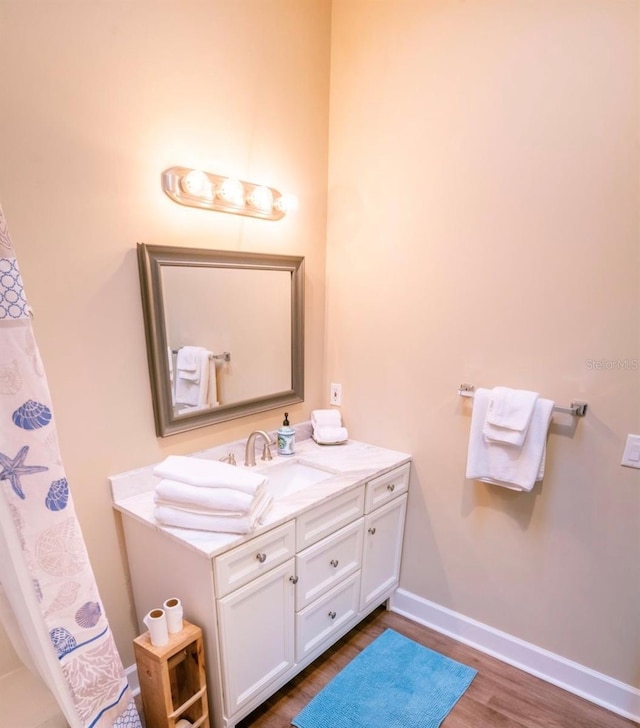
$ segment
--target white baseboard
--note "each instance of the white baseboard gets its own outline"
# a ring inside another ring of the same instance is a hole
[[[391,596],[389,608],[393,611],[516,667],[588,700],[628,719],[640,721],[640,691],[634,687],[543,649],[403,590],[399,589]]]
[[[129,686],[134,697],[140,693],[140,689],[136,663],[127,667],[124,670]]]

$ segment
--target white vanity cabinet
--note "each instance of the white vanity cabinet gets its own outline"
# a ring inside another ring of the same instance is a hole
[[[185,607],[185,618],[203,628],[212,728],[232,728],[391,595],[398,584],[410,467],[405,457],[399,466],[388,467],[366,480],[356,474],[328,496],[319,484],[317,502],[309,501],[256,535],[239,542],[220,540],[213,553],[197,547],[202,535],[181,542],[179,529],[167,532],[141,518],[127,517],[127,508],[118,504],[124,515],[123,524],[135,603],[139,619],[169,596],[180,596]]]

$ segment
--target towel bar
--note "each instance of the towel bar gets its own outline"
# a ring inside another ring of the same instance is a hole
[[[553,406],[553,411],[578,417],[582,417],[586,415],[588,403],[580,401],[571,401],[570,407]],[[474,397],[475,386],[471,384],[465,383],[466,384],[461,384],[458,390],[458,395],[465,397]]]
[[[224,352],[221,354],[210,354],[209,358],[216,359],[220,359],[225,361],[226,362],[230,362],[231,358],[230,352]],[[175,349],[171,350],[173,354],[177,354],[179,350]]]

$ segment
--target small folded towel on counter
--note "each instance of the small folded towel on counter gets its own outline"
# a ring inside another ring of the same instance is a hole
[[[535,408],[539,395],[535,392],[524,390],[516,390],[505,387],[495,387],[491,391],[487,412],[483,428],[483,433],[486,438],[493,441],[507,443],[521,447],[524,442]]]
[[[186,483],[190,485],[202,487],[216,487],[236,489],[254,496],[261,485],[265,484],[267,480],[263,474],[248,472],[244,469],[218,461],[186,456],[177,456],[171,455],[156,466],[153,472],[158,477]]]
[[[347,441],[348,437],[348,432],[345,427],[329,425],[321,425],[314,428],[313,435],[313,439],[319,444],[341,444]]]
[[[313,429],[312,438],[319,444],[333,445],[345,443],[348,438],[348,433],[346,428],[342,426],[342,419],[339,411],[332,409],[327,409],[323,410],[314,410],[311,414],[311,421]]]
[[[254,505],[248,514],[234,515],[215,513],[195,508],[191,509],[156,503],[154,510],[154,517],[162,525],[203,531],[244,534],[252,532],[264,519],[273,502],[273,497],[264,490],[256,497]]]
[[[507,443],[493,441],[485,437],[483,430],[492,390],[478,388],[474,396],[467,460],[466,477],[521,491],[531,491],[536,481],[541,480],[544,474],[546,440],[551,419],[554,402],[538,397],[523,445],[519,448]]]
[[[186,483],[168,479],[163,479],[155,487],[156,502],[160,501],[167,505],[174,505],[186,508],[206,509],[243,515],[249,512],[253,506],[255,500],[264,489],[264,485],[259,486],[254,496],[234,488],[193,486]]]
[[[313,410],[311,413],[311,422],[314,429],[319,426],[327,425],[328,426],[335,426],[339,427],[342,426],[342,421],[340,411],[333,409],[323,409],[319,410]]]

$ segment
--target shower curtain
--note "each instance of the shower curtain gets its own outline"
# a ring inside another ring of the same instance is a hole
[[[1,613],[20,628],[20,639],[15,640],[18,651],[31,669],[35,668],[59,702],[60,708],[71,728],[140,728],[141,724],[104,610],[73,504],[72,495],[60,455],[49,389],[34,335],[18,265],[5,219],[0,207],[0,585]],[[5,627],[11,635],[11,623]]]

